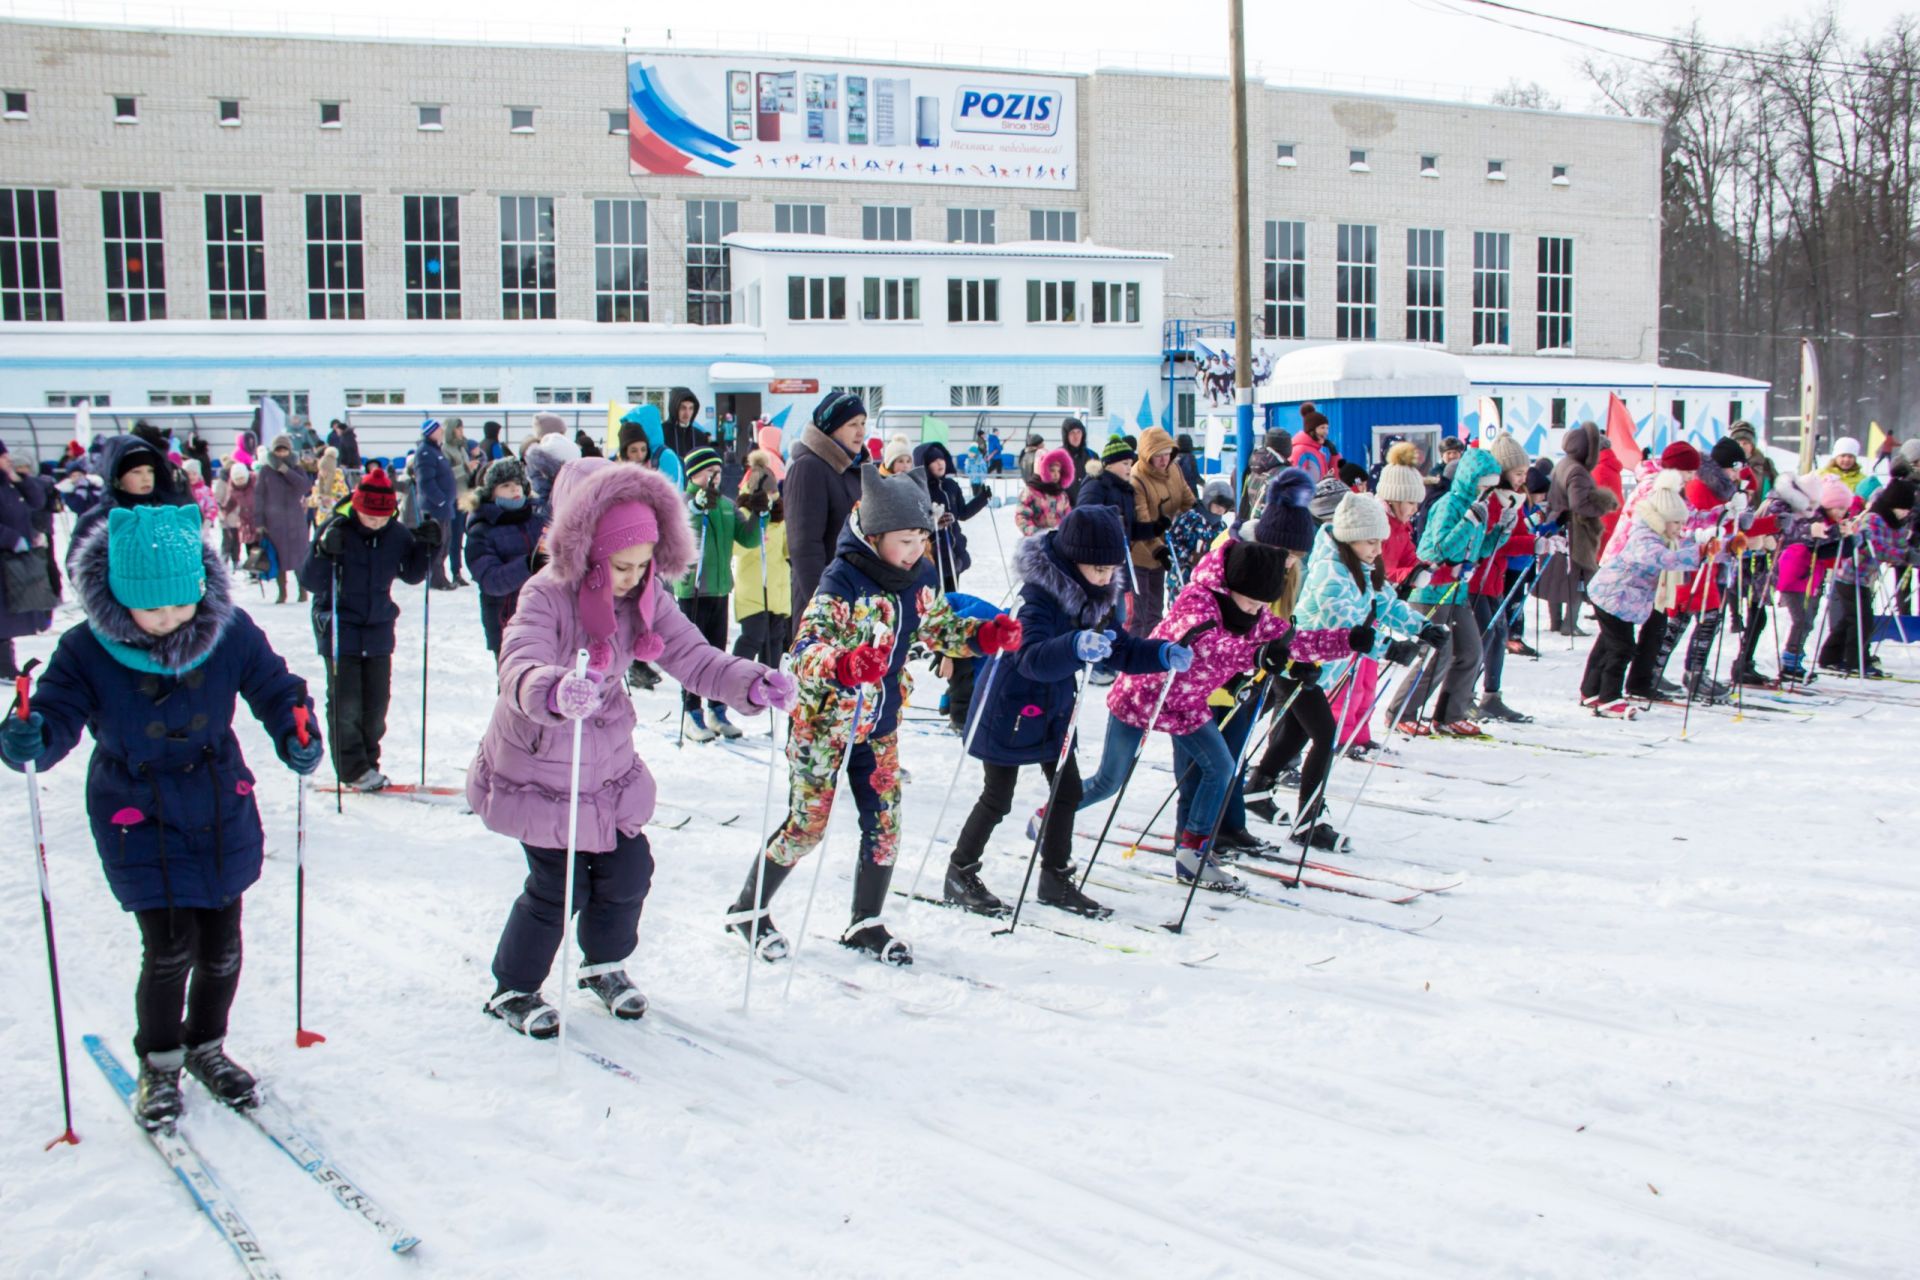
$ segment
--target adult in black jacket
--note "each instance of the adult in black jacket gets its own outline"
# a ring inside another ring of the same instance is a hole
[[[1130,542],[1149,541],[1160,537],[1167,531],[1157,522],[1144,522],[1136,519],[1136,492],[1131,483],[1131,470],[1138,457],[1134,447],[1122,437],[1113,437],[1102,453],[1098,470],[1081,485],[1076,497],[1076,505],[1103,505],[1117,508],[1126,527]]]
[[[401,612],[390,594],[395,579],[417,585],[427,578],[440,526],[430,521],[411,531],[393,518],[398,505],[391,481],[376,465],[355,488],[350,512],[328,520],[300,572],[302,584],[312,595],[312,622],[318,650],[327,667],[329,728],[336,777],[355,790],[376,791],[389,783],[378,767],[390,696],[396,620]]]
[[[788,530],[793,619],[797,627],[835,550],[840,533],[861,492],[861,467],[868,457],[862,446],[866,433],[866,409],[858,396],[842,391],[829,392],[815,408],[811,422],[794,445],[782,494]]]
[[[1086,427],[1078,418],[1070,417],[1064,420],[1062,427],[1062,446],[1073,461],[1073,477],[1066,487],[1066,492],[1070,505],[1078,504],[1077,494],[1088,476],[1099,469],[1088,465],[1097,462],[1098,454],[1087,444]]]
[[[943,509],[935,532],[934,547],[937,562],[942,572],[943,592],[957,591],[957,580],[971,565],[967,539],[959,523],[970,519],[989,506],[991,495],[984,483],[973,482],[970,497],[955,476],[954,460],[944,443],[932,442],[915,447],[912,455],[914,464],[926,471],[930,499]]]
[[[465,564],[481,594],[481,618],[487,647],[498,662],[502,631],[516,609],[520,589],[545,559],[537,554],[547,523],[545,515],[535,510],[528,495],[526,471],[518,460],[507,456],[488,465],[481,485],[470,495],[473,511],[466,528]]]
[[[334,420],[326,441],[327,445],[336,449],[338,453],[338,463],[342,468],[352,471],[360,470],[363,465],[355,429],[341,420]]]

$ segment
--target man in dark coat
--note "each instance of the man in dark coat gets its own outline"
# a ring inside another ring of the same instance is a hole
[[[53,500],[52,486],[42,477],[22,473],[8,452],[5,443],[0,441],[0,552],[24,555],[34,551],[47,556],[48,585],[58,593],[58,576],[51,564],[49,519]],[[50,629],[52,610],[20,611],[8,597],[5,581],[0,579],[0,678],[11,680],[19,673],[15,664],[14,641],[18,638],[38,634]]]
[[[1073,476],[1064,489],[1070,504],[1077,504],[1077,494],[1089,474],[1089,464],[1096,462],[1099,455],[1088,445],[1085,424],[1076,418],[1070,417],[1064,420],[1062,427],[1062,446],[1073,460]]]
[[[363,465],[355,429],[343,421],[337,419],[332,422],[326,441],[327,446],[337,449],[338,462],[341,467],[350,471],[359,471]]]
[[[945,444],[934,442],[918,445],[913,452],[913,464],[925,470],[930,498],[942,511],[938,517],[933,544],[936,561],[942,572],[942,591],[957,591],[957,580],[971,565],[967,539],[959,523],[971,519],[988,506],[992,494],[983,483],[972,483],[970,497],[956,478],[954,461]]]
[[[431,522],[439,525],[439,539],[434,551],[431,568],[433,590],[453,590],[454,585],[447,575],[446,562],[458,489],[457,482],[443,448],[444,428],[438,420],[428,419],[422,426],[420,443],[415,451],[413,461],[416,508],[420,524]]]
[[[793,620],[802,618],[828,562],[833,558],[841,530],[861,494],[861,469],[868,456],[862,445],[866,434],[866,409],[859,397],[843,390],[828,393],[815,408],[812,420],[794,444],[782,494],[788,529]]]

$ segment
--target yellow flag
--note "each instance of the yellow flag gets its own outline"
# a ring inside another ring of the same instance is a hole
[[[1871,422],[1867,442],[1867,463],[1870,467],[1873,460],[1878,459],[1886,448],[1888,443],[1887,435],[1877,422]]]
[[[605,452],[607,457],[618,457],[618,441],[622,417],[632,406],[616,401],[610,401],[608,407],[607,424],[605,442]]]

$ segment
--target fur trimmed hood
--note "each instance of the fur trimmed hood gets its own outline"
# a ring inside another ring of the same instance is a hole
[[[1014,572],[1022,582],[1035,586],[1049,594],[1085,627],[1106,616],[1118,602],[1125,575],[1118,572],[1106,587],[1095,587],[1078,574],[1054,549],[1057,531],[1050,530],[1037,537],[1026,538],[1017,545],[1013,558]]]
[[[207,583],[195,617],[167,637],[152,637],[140,629],[127,609],[112,594],[108,584],[108,524],[104,519],[83,534],[68,565],[90,627],[97,637],[121,648],[136,650],[162,672],[181,673],[201,664],[212,653],[234,615],[229,574],[215,547],[202,543],[202,559]]]
[[[652,508],[661,533],[653,557],[656,581],[671,582],[681,579],[694,564],[694,538],[688,511],[670,479],[653,469],[616,463],[603,458],[584,458],[566,464],[553,484],[551,522],[546,536],[550,571],[568,585],[577,585],[587,576],[589,550],[600,515],[614,504],[638,500]]]
[[[1039,456],[1035,469],[1036,475],[1044,482],[1060,487],[1070,483],[1073,477],[1073,458],[1064,448],[1055,448],[1046,451]]]

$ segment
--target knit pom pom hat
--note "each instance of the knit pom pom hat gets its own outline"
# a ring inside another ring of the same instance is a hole
[[[355,488],[352,498],[352,507],[356,513],[368,517],[393,516],[398,508],[398,502],[391,480],[383,469],[376,465],[370,467]]]
[[[1307,507],[1313,496],[1312,478],[1301,468],[1285,467],[1276,472],[1268,485],[1264,507],[1255,527],[1255,538],[1258,542],[1281,549],[1305,553],[1311,549],[1315,525]]]
[[[114,598],[127,609],[151,609],[200,603],[206,589],[200,509],[197,505],[165,505],[110,509],[108,516],[108,586]]]
[[[1845,511],[1850,508],[1854,495],[1844,482],[1833,476],[1821,476],[1818,501],[1822,508]]]
[[[1653,489],[1635,507],[1635,518],[1664,537],[1670,524],[1684,523],[1689,515],[1688,503],[1672,490],[1664,489]]]
[[[1367,540],[1384,541],[1390,536],[1389,516],[1384,503],[1375,495],[1348,493],[1334,511],[1331,523],[1334,539],[1344,543]]]
[[[1685,441],[1675,441],[1667,446],[1658,457],[1659,466],[1664,470],[1695,471],[1699,469],[1702,459],[1698,449]]]
[[[1073,508],[1055,533],[1055,545],[1066,559],[1075,564],[1116,567],[1125,563],[1129,552],[1126,534],[1118,509],[1102,505]]]
[[[1492,437],[1488,447],[1493,454],[1501,472],[1525,469],[1529,463],[1529,458],[1524,448],[1511,433],[1501,432]]]
[[[1420,503],[1425,495],[1424,479],[1412,460],[1418,457],[1417,447],[1410,442],[1400,442],[1389,449],[1387,456],[1388,462],[1381,472],[1376,487],[1376,495],[1384,502],[1401,502]]]

